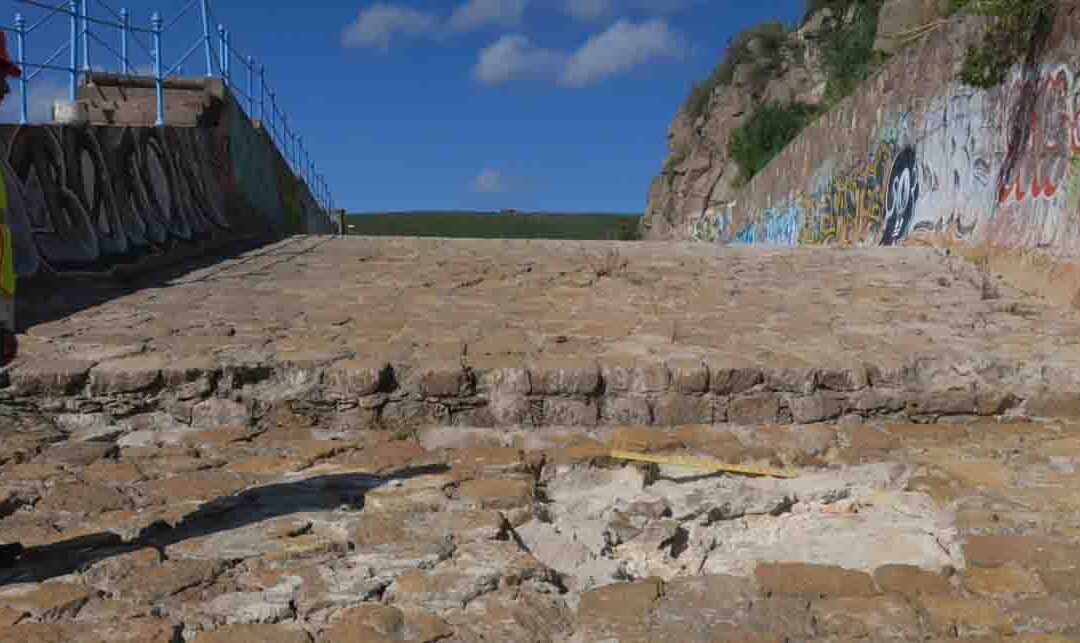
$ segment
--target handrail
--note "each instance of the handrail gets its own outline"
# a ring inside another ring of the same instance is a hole
[[[229,30],[215,18],[210,0],[189,0],[167,21],[155,12],[146,26],[132,25],[127,8],[115,9],[103,0],[65,0],[53,3],[42,0],[14,0],[20,4],[44,11],[29,24],[21,13],[15,15],[14,27],[0,24],[0,29],[15,36],[15,63],[27,70],[16,82],[19,105],[19,123],[29,123],[28,96],[31,84],[44,70],[67,74],[69,99],[75,101],[79,73],[95,71],[131,76],[136,68],[132,61],[130,43],[134,42],[150,61],[153,79],[156,101],[155,125],[165,124],[166,103],[163,88],[164,81],[175,74],[202,48],[205,59],[204,76],[220,78],[242,111],[252,120],[258,119],[261,128],[280,152],[286,163],[303,183],[328,216],[335,203],[326,179],[319,174],[303,143],[303,138],[290,126],[288,116],[278,103],[278,95],[269,83],[267,67],[233,43]],[[26,49],[33,34],[35,44],[47,41],[50,36],[37,31],[56,16],[68,25],[58,48],[49,56],[32,58]],[[185,40],[182,19],[198,13],[197,39],[170,66],[164,63],[163,41]],[[102,64],[95,52],[104,53],[103,60],[119,62],[119,71]],[[71,55],[67,66],[57,61],[65,51]],[[119,51],[113,39],[111,34],[119,34]],[[92,15],[94,9],[101,9],[104,14]]]

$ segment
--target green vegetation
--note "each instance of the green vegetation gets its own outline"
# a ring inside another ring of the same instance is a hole
[[[992,18],[983,35],[982,42],[968,46],[960,73],[960,80],[969,85],[982,88],[989,88],[1002,84],[1013,65],[1035,58],[1040,41],[1047,36],[1057,11],[1058,0],[951,0],[951,10],[961,10]]]
[[[639,224],[641,215],[592,213],[578,214],[534,213],[497,213],[441,211],[416,211],[391,213],[351,214],[346,217],[346,229],[348,234],[376,236],[399,236],[481,238],[568,239],[575,240],[640,240]]]
[[[811,122],[816,118],[821,111],[818,107],[798,102],[783,104],[774,102],[759,105],[744,125],[733,131],[728,143],[728,154],[738,165],[741,175],[747,181],[758,172]]]
[[[703,114],[708,105],[709,99],[718,86],[731,84],[738,66],[748,63],[755,63],[753,82],[765,82],[782,62],[781,47],[787,36],[787,29],[780,21],[768,20],[749,27],[733,36],[726,49],[722,59],[704,81],[693,84],[684,105],[685,110],[692,120]]]
[[[803,23],[823,9],[830,9],[840,26],[827,35],[822,43],[821,58],[827,81],[822,106],[818,108],[800,103],[759,105],[745,124],[733,131],[728,143],[728,154],[738,165],[743,180],[749,180],[821,113],[851,94],[884,61],[885,55],[874,49],[880,12],[885,0],[807,0]],[[960,75],[961,80],[970,85],[986,88],[995,86],[1004,81],[1010,68],[1017,63],[1034,61],[1055,17],[1059,0],[949,0],[949,13],[962,10],[992,18],[981,43],[968,47]],[[688,115],[694,120],[707,109],[710,97],[718,86],[730,84],[741,65],[752,63],[751,94],[763,88],[754,84],[767,82],[781,63],[788,30],[778,21],[767,21],[747,28],[732,38],[720,62],[704,81],[694,84],[683,106]],[[942,20],[913,31],[911,41],[927,30],[944,24]]]
[[[744,125],[733,131],[728,143],[728,153],[738,165],[744,180],[749,180],[825,109],[847,96],[882,62],[883,56],[874,50],[878,18],[884,0],[807,0],[804,22],[822,9],[831,9],[835,18],[842,26],[828,35],[822,45],[822,63],[827,79],[823,110],[797,101],[790,104],[775,103],[760,105]],[[692,120],[705,112],[710,98],[718,86],[731,84],[740,65],[752,64],[749,92],[757,94],[780,67],[789,30],[780,22],[773,20],[754,25],[735,35],[729,43],[721,60],[706,79],[693,85],[683,107]]]
[[[883,55],[873,48],[877,33],[878,18],[884,0],[857,0],[848,3],[844,10],[845,14],[853,5],[855,10],[852,22],[833,32],[823,43],[822,54],[822,62],[827,78],[827,84],[824,98],[827,105],[832,105],[851,94],[854,90],[883,60]]]

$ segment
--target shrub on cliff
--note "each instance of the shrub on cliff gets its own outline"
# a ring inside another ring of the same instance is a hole
[[[852,21],[830,35],[823,44],[821,61],[827,77],[827,81],[824,99],[827,104],[833,104],[851,94],[854,90],[882,60],[882,55],[873,48],[877,32],[878,18],[884,0],[857,0],[846,5],[857,7]]]
[[[782,60],[781,53],[782,46],[788,35],[788,30],[780,21],[768,20],[751,26],[736,34],[731,38],[721,60],[705,80],[693,83],[689,94],[684,103],[683,108],[693,121],[707,109],[709,99],[718,86],[730,84],[734,78],[736,68],[744,64],[751,63],[755,64],[755,81],[762,82],[780,66]]]
[[[993,19],[983,33],[982,43],[968,45],[959,78],[968,85],[984,88],[991,88],[1003,82],[1012,66],[1024,62],[1034,63],[1053,23],[1058,7],[1058,0],[951,0],[951,10],[962,10]]]
[[[799,102],[783,103],[774,102],[760,104],[746,122],[740,127],[732,131],[728,144],[728,155],[739,167],[741,176],[747,181],[759,171],[812,121],[820,114],[821,110],[815,106]]]

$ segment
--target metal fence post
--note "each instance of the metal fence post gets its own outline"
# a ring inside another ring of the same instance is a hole
[[[17,13],[15,17],[16,33],[16,43],[18,60],[17,63],[24,71],[19,78],[20,96],[20,123],[25,125],[28,121],[28,98],[27,94],[28,86],[27,75],[25,63],[25,35],[26,25],[25,20],[21,13]]]
[[[259,102],[259,118],[262,122],[266,120],[266,116],[265,101],[266,97],[265,78],[265,65],[260,65],[259,74],[260,97]]]
[[[231,54],[230,31],[226,28],[223,33],[224,41],[224,51],[225,53],[224,58],[225,75],[229,80],[230,86],[232,82],[231,69]]]
[[[246,60],[247,76],[248,115],[250,119],[254,117],[254,97],[253,88],[254,66],[254,58],[249,55]]]
[[[226,62],[227,52],[225,28],[222,24],[218,24],[219,44],[219,70],[225,85],[228,86],[227,67]]]
[[[129,15],[127,9],[122,7],[119,11],[121,27],[121,44],[122,73],[129,76],[131,70],[128,52],[129,22]]]
[[[276,103],[274,91],[270,90],[268,92],[270,98],[271,108],[271,116],[270,120],[271,126],[271,132],[277,136],[276,113]]]
[[[281,113],[282,133],[282,137],[286,160],[291,163],[291,138],[288,126],[287,113]]]
[[[88,0],[81,0],[82,42],[82,69],[87,72],[90,71],[89,54],[89,32],[88,9]]]
[[[76,100],[77,86],[78,50],[78,5],[76,0],[69,0],[68,4],[68,8],[70,16],[70,66],[69,99],[72,103]]]
[[[209,0],[203,0],[200,4],[206,65],[206,72],[205,74],[208,78],[212,76],[212,51],[210,30],[209,17]]]
[[[154,12],[151,19],[151,23],[153,35],[154,70],[155,82],[156,104],[156,126],[163,126],[165,122],[164,119],[164,104],[162,74],[162,49],[161,45],[162,29],[162,19],[158,13]]]

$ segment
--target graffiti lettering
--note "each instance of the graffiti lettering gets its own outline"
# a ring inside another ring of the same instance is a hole
[[[800,209],[791,203],[771,210],[766,210],[764,220],[764,241],[771,244],[784,245],[795,245],[797,241],[802,218]]]
[[[748,210],[733,213],[730,224],[739,231],[724,230],[719,241],[815,244],[945,244],[984,242],[1001,247],[1039,247],[1055,254],[1076,255],[1080,250],[1080,89],[1071,70],[1063,65],[1042,68],[1028,81],[1018,69],[1009,84],[986,92],[952,83],[938,96],[911,102],[882,120],[873,135],[865,161],[841,164],[831,157],[807,165],[805,139],[793,149],[802,157],[786,159],[794,168],[807,167],[807,188],[776,193],[776,174],[754,180],[737,199]],[[1023,125],[1028,126],[1024,144],[1010,150],[1011,122],[1022,99],[1031,105]],[[783,206],[761,207],[766,200]],[[827,127],[825,119],[812,128]]]
[[[206,127],[184,128],[92,127],[68,126],[5,126],[0,129],[0,162],[3,166],[17,274],[25,278],[43,269],[53,272],[99,270],[170,250],[174,245],[255,232],[276,236],[287,233],[328,231],[331,224],[297,176],[293,174],[267,138],[233,105],[234,117]]]
[[[216,199],[206,172],[210,169],[200,153],[195,129],[178,129],[30,126],[8,129],[1,146],[18,195],[9,206],[12,219],[20,220],[32,234],[15,249],[17,256],[35,256],[40,263],[55,270],[93,267],[129,259],[134,255],[157,250],[171,241],[189,241],[229,227],[220,190]]]
[[[1066,67],[1059,67],[1042,73],[1032,84],[1017,78],[1009,87],[1009,100],[1004,104],[1013,111],[1024,92],[1034,92],[1034,108],[1030,110],[1030,134],[1023,149],[1009,151],[1018,161],[1015,168],[1001,179],[999,203],[1006,203],[1011,200],[1022,201],[1027,198],[1050,198],[1055,194],[1064,179],[1067,167],[1073,127],[1070,122],[1075,120],[1070,108],[1074,101],[1072,93],[1072,79]]]

